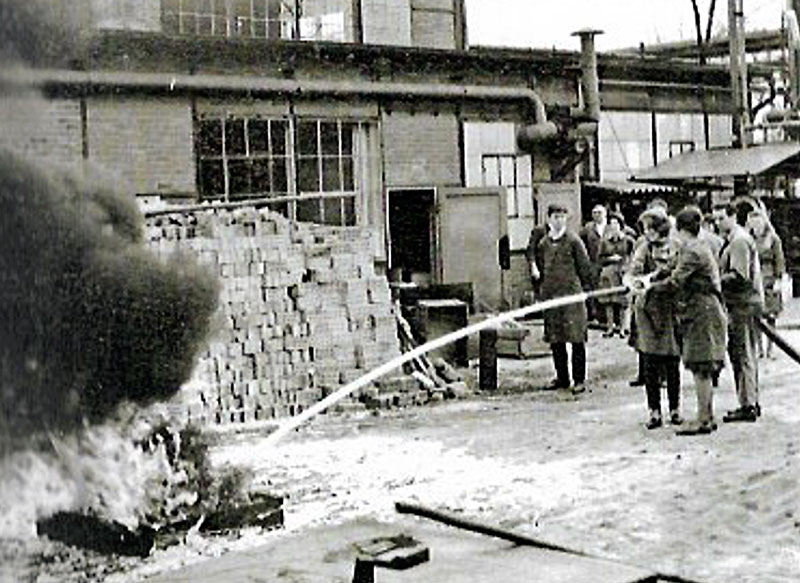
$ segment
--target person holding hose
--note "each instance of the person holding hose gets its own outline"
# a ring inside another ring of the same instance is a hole
[[[642,360],[649,419],[646,425],[647,429],[654,429],[662,426],[661,399],[661,379],[666,378],[669,407],[669,420],[674,426],[683,422],[680,413],[680,353],[676,327],[676,308],[675,295],[668,287],[660,286],[643,293],[633,293],[633,308],[637,329],[634,345]],[[634,278],[656,273],[667,273],[674,267],[677,255],[676,241],[670,236],[671,223],[666,212],[658,207],[643,212],[639,221],[643,228],[643,239],[634,252],[628,277]]]
[[[708,434],[717,429],[713,411],[712,376],[723,367],[727,338],[727,316],[723,302],[720,273],[717,261],[708,245],[698,238],[703,215],[698,207],[691,205],[683,208],[677,215],[675,236],[680,247],[675,266],[667,272],[660,272],[652,278],[652,282],[645,279],[633,286],[643,288],[648,294],[660,291],[675,294],[677,333],[681,340],[681,359],[684,365],[693,374],[697,403],[697,420],[677,430],[676,435],[695,435]]]

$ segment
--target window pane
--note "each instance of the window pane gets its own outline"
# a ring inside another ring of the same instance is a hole
[[[319,192],[320,188],[319,183],[319,179],[318,162],[317,158],[300,158],[298,162],[298,188],[300,192]]]
[[[267,38],[267,28],[265,20],[254,20],[253,23],[253,35],[257,38]]]
[[[296,201],[296,217],[298,221],[305,222],[314,222],[319,223],[321,222],[320,209],[320,199],[311,199],[309,200],[300,200]]]
[[[340,191],[341,187],[339,167],[339,159],[336,157],[327,157],[323,159],[323,191],[329,192],[334,191]]]
[[[194,12],[205,14],[213,14],[215,6],[215,0],[194,0],[189,2],[184,2],[184,9],[189,10],[192,4],[194,6]],[[223,0],[219,0],[220,4]]]
[[[353,159],[349,157],[345,157],[341,159],[342,164],[343,186],[344,191],[356,191],[353,168]]]
[[[212,0],[212,4],[213,6],[212,11],[215,15],[220,16],[224,18],[226,17],[226,5],[225,7],[226,0]]]
[[[202,35],[208,36],[212,34],[212,24],[213,16],[207,16],[203,15],[201,16],[197,16],[197,34]]]
[[[180,6],[180,0],[162,0],[162,8],[164,12],[169,13],[178,13]]]
[[[196,34],[196,28],[197,24],[194,15],[188,14],[182,14],[180,18],[180,32],[183,34]]]
[[[515,217],[519,215],[518,207],[516,201],[516,192],[513,186],[510,186],[505,187],[507,199],[506,203],[507,205],[507,215]]]
[[[269,167],[270,169],[270,163],[268,158],[258,158],[253,160],[252,160],[251,183],[251,188],[254,193],[267,193],[271,192]]]
[[[353,226],[356,224],[355,197],[347,197],[343,199],[344,207],[344,226]]]
[[[271,148],[272,155],[281,155],[286,153],[286,143],[288,132],[288,122],[272,120],[270,124]]]
[[[265,19],[267,15],[267,11],[266,7],[268,0],[253,0],[253,17],[259,19]]]
[[[198,154],[201,156],[222,156],[222,125],[220,120],[201,120],[199,124],[197,139]]]
[[[499,178],[499,161],[497,157],[484,157],[482,162],[483,184],[486,186],[496,186],[500,185]]]
[[[248,119],[248,136],[250,152],[253,153],[265,153],[269,152],[269,144],[268,140],[269,124],[268,120],[258,119]]]
[[[250,163],[246,160],[230,160],[228,163],[229,185],[229,193],[231,198],[241,195],[247,194],[251,191],[250,186]]]
[[[225,16],[213,16],[214,35],[219,36],[227,36],[227,21]]]
[[[276,194],[287,194],[288,190],[287,159],[283,158],[274,158],[272,162],[272,192]]]
[[[180,30],[179,27],[179,20],[177,15],[173,14],[165,14],[163,18],[163,27],[164,33],[169,34],[178,34]]]
[[[317,154],[317,122],[309,122],[298,122],[297,127],[297,147],[299,155],[313,155]]]
[[[282,203],[278,203],[268,204],[267,207],[274,212],[279,213],[285,217],[289,218],[289,203],[284,202]]]
[[[221,160],[202,160],[200,163],[200,190],[202,198],[210,198],[220,196],[224,196],[224,179],[223,164]]]
[[[533,189],[529,186],[522,186],[517,188],[517,197],[519,216],[534,216],[533,193]]]
[[[225,135],[226,153],[229,155],[242,155],[246,153],[245,147],[244,120],[235,118],[227,118],[225,125]]]
[[[342,123],[341,136],[341,143],[342,141],[341,151],[343,155],[353,155],[354,132],[357,131],[357,124],[351,123]]]
[[[229,0],[230,4],[230,13],[232,17],[244,17],[249,19],[251,15],[251,0]]]
[[[335,122],[320,122],[320,127],[322,154],[325,155],[338,155],[339,151],[339,141],[338,124]]]
[[[504,157],[501,160],[501,185],[513,186],[516,184],[515,177],[515,166],[513,157]]]
[[[324,203],[324,224],[331,225],[342,225],[342,209],[341,207],[342,199],[338,197],[334,198],[327,198],[323,199]]]

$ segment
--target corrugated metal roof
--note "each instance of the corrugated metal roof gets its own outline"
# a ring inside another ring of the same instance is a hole
[[[638,181],[655,182],[663,181],[667,182],[696,179],[719,178],[761,174],[800,152],[800,142],[776,142],[740,149],[731,148],[694,151],[677,156],[651,168],[640,170],[633,178]]]

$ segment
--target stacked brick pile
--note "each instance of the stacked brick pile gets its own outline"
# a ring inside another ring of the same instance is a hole
[[[165,257],[177,251],[190,253],[221,278],[220,305],[208,347],[201,355],[193,380],[181,392],[180,405],[186,418],[197,423],[237,423],[294,416],[344,383],[350,382],[399,353],[396,322],[387,279],[374,273],[372,232],[366,230],[291,223],[273,212],[250,207],[233,210],[206,210],[149,217],[147,225],[149,245]],[[421,393],[415,379],[401,376],[383,380],[340,404],[340,409],[409,404]]]

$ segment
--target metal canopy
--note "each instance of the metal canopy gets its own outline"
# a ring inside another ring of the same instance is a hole
[[[583,182],[581,186],[601,191],[629,195],[634,195],[664,194],[676,191],[678,187],[651,183],[628,181],[603,180],[598,182]]]
[[[702,179],[729,178],[737,176],[759,176],[800,153],[800,142],[778,142],[754,146],[744,149],[730,148],[694,151],[674,157],[657,166],[640,170],[632,179],[644,182],[676,182]],[[797,173],[798,169],[794,169],[793,175]]]

